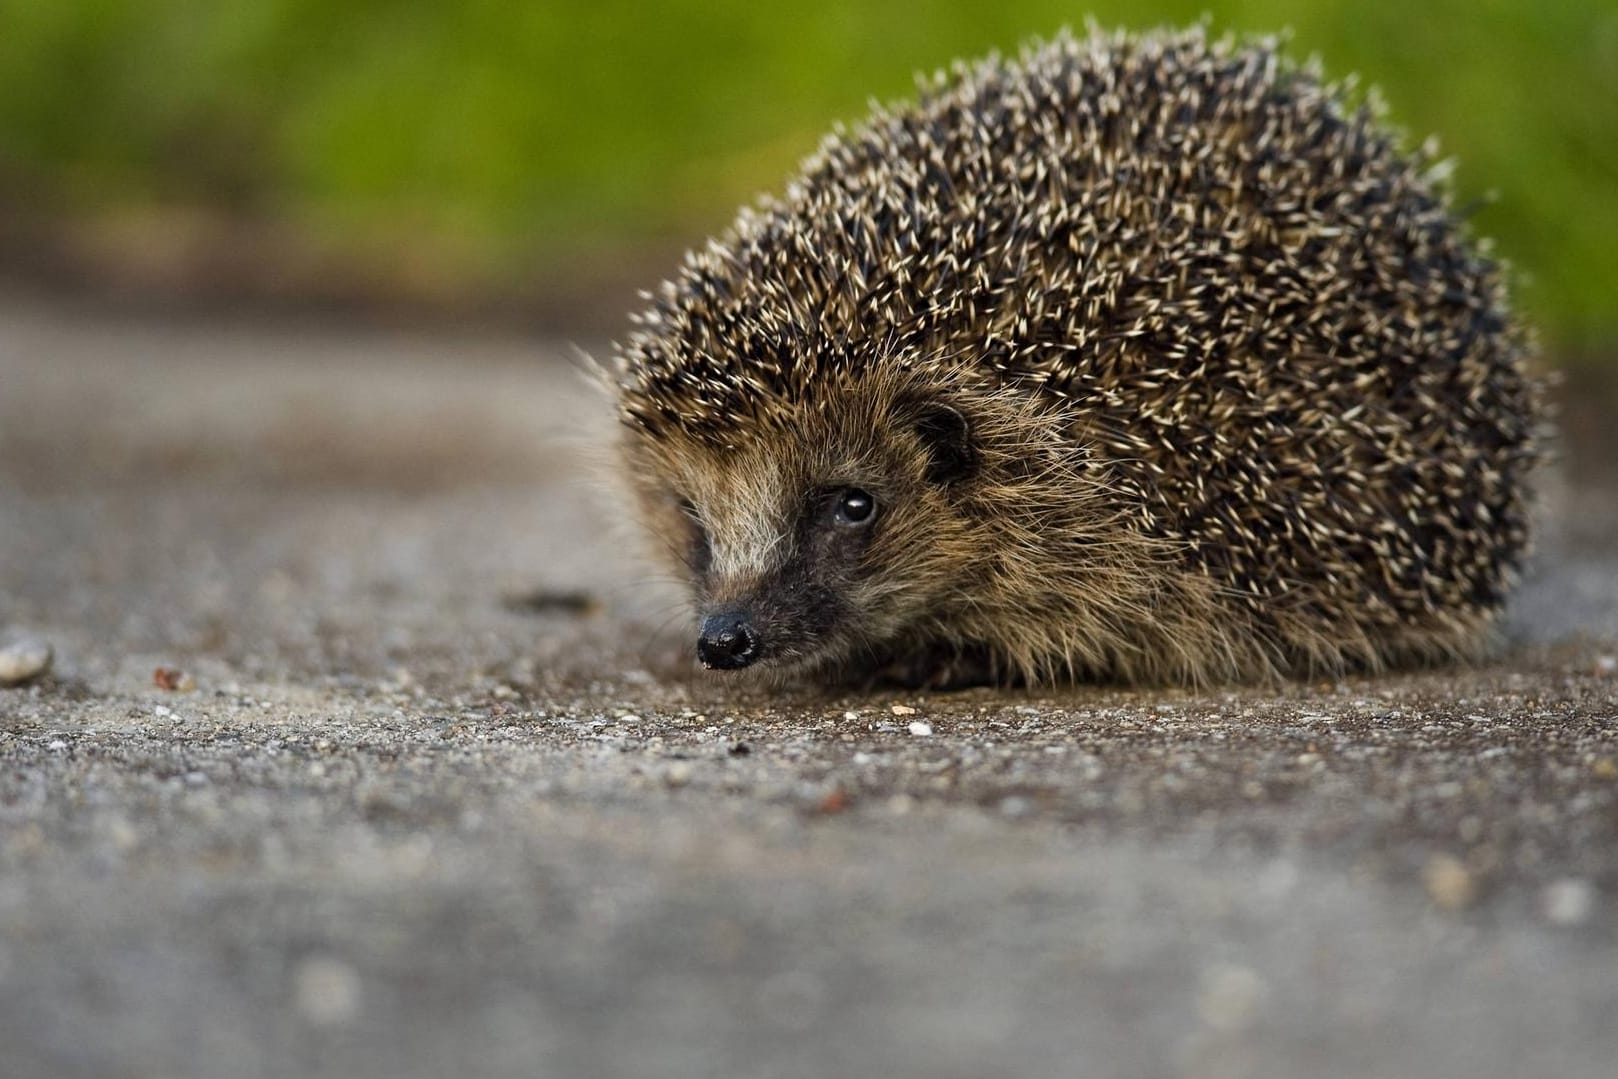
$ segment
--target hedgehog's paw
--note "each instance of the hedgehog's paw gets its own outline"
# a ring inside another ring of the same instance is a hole
[[[988,648],[981,646],[964,646],[947,643],[934,643],[895,657],[872,673],[868,682],[870,688],[893,687],[911,690],[949,691],[1003,683],[1007,678]]]

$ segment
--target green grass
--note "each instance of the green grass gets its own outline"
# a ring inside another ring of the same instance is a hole
[[[280,222],[336,242],[424,243],[460,253],[470,271],[515,275],[589,251],[610,252],[699,237],[727,222],[737,203],[778,185],[833,121],[858,119],[868,99],[906,96],[915,71],[1018,44],[1093,15],[1105,25],[1183,24],[1209,12],[1214,30],[1291,30],[1297,54],[1320,53],[1330,74],[1360,73],[1389,99],[1394,120],[1419,137],[1433,132],[1457,159],[1460,198],[1493,196],[1475,220],[1522,273],[1523,295],[1554,347],[1590,351],[1618,340],[1618,12],[1608,0],[1447,0],[1104,2],[1087,6],[1038,0],[885,5],[826,0],[798,11],[736,0],[609,0],[566,6],[517,0],[72,0],[0,0],[0,173],[14,198],[44,199],[56,213],[93,214],[195,206]]]

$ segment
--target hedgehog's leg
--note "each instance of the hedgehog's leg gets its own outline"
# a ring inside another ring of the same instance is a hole
[[[888,686],[916,690],[956,690],[988,685],[1006,684],[1011,675],[986,646],[938,642],[892,658],[887,664],[874,670],[869,680],[871,687]]]

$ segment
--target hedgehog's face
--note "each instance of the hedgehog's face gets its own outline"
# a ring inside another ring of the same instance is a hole
[[[756,669],[791,672],[834,667],[882,653],[935,617],[946,594],[965,591],[971,545],[963,541],[970,528],[955,504],[955,495],[972,480],[979,463],[968,413],[950,402],[896,399],[886,394],[852,394],[830,407],[802,407],[723,447],[677,435],[633,436],[629,450],[647,520],[691,584],[698,615],[695,651],[703,666],[717,670]]]

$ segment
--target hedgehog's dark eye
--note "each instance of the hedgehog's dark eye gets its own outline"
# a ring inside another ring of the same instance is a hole
[[[850,487],[839,491],[835,497],[834,519],[837,524],[849,527],[858,527],[869,523],[876,513],[876,503],[874,497],[864,490]]]

